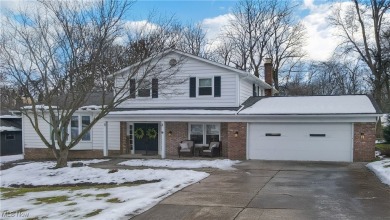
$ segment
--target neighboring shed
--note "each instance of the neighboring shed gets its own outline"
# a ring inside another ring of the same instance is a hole
[[[21,154],[23,153],[22,146],[22,135],[21,122],[21,118],[20,116],[8,115],[4,115],[0,116],[0,125],[1,147],[0,156],[9,155]]]

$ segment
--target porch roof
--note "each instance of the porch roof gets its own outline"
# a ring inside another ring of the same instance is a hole
[[[109,113],[108,116],[129,115],[129,116],[140,115],[235,115],[237,112],[239,108],[232,107],[228,107],[226,108],[183,108],[151,109],[117,109]]]

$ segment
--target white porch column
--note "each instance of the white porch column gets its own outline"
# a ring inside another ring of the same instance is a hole
[[[103,154],[105,157],[108,156],[108,123],[106,120],[104,123],[104,139]]]
[[[161,158],[164,159],[166,158],[166,142],[165,138],[166,140],[165,129],[165,121],[161,121]]]

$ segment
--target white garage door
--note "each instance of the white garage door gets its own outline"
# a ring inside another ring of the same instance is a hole
[[[352,123],[331,123],[327,124],[295,123],[249,123],[248,133],[248,159],[277,160],[289,160],[312,161],[352,161]]]

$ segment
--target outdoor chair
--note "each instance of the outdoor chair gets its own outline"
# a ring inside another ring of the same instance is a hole
[[[194,141],[188,140],[184,140],[186,141],[181,141],[178,147],[178,153],[179,157],[182,155],[186,155],[193,156],[194,154]]]
[[[213,157],[220,156],[221,142],[210,142],[208,147],[203,149],[201,152],[201,155],[204,156],[208,156]]]

